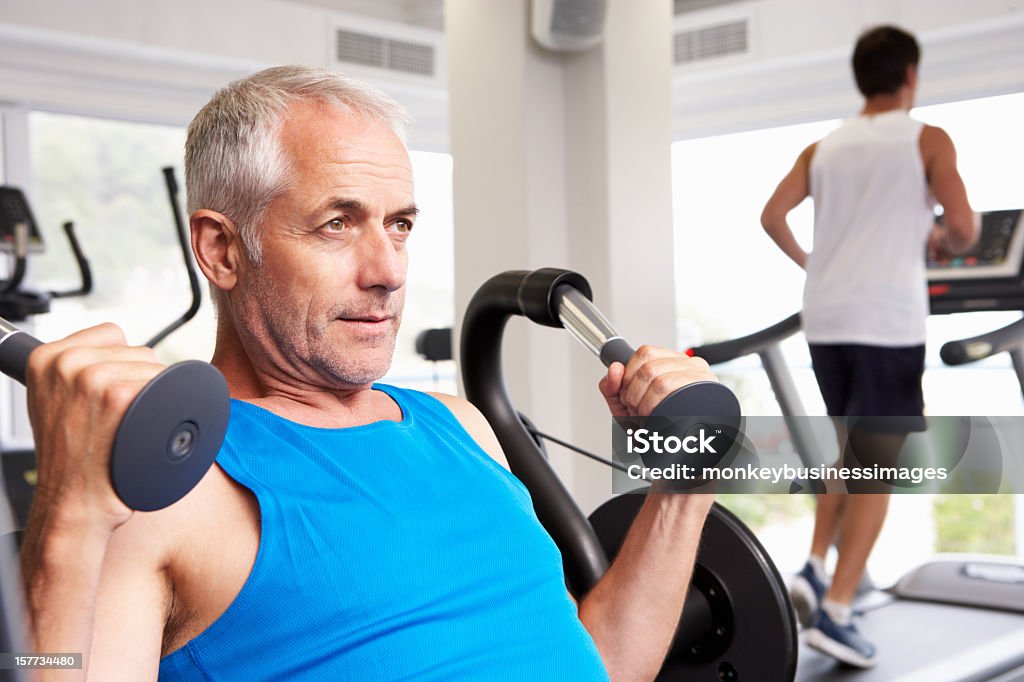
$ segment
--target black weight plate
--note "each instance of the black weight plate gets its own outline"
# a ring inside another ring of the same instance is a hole
[[[738,518],[716,503],[705,524],[695,570],[695,582],[724,588],[726,595],[689,595],[677,636],[658,677],[658,681],[683,680],[699,682],[788,682],[794,679],[798,646],[795,621],[782,578],[758,540]],[[609,500],[591,514],[590,521],[609,558],[614,558],[645,498],[642,494],[624,494]],[[712,629],[724,624],[733,631],[724,633],[729,643],[714,648],[713,657],[706,657],[707,649],[692,651],[694,642],[701,644],[714,640]],[[710,602],[709,613],[690,614],[700,620],[696,629],[687,620],[687,611],[692,604],[704,610]],[[731,613],[715,612],[731,608]]]
[[[685,489],[702,485],[704,470],[727,466],[737,450],[736,442],[740,434],[741,412],[739,402],[734,393],[726,386],[717,382],[703,381],[686,385],[668,396],[657,405],[649,417],[639,420],[639,425],[651,428],[664,435],[674,435],[682,439],[687,436],[696,436],[701,430],[715,436],[715,454],[701,453],[648,453],[642,456],[644,465],[657,468],[665,468],[677,464],[684,464],[694,467],[695,477],[691,480],[677,480],[672,482],[673,489]]]
[[[189,492],[202,478],[215,460],[226,432],[230,408],[228,389],[224,378],[216,368],[204,362],[186,361],[167,368],[146,385],[130,406],[116,434],[111,455],[111,476],[115,491],[126,505],[139,511],[152,511],[171,505]]]

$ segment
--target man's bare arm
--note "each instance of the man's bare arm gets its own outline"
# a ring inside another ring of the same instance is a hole
[[[955,254],[967,253],[973,246],[979,233],[975,216],[968,199],[965,186],[958,170],[956,149],[950,137],[943,129],[932,126],[924,126],[920,139],[920,149],[930,190],[944,210],[943,225],[934,229],[930,245]]]
[[[593,637],[612,680],[616,682],[631,680],[653,680],[659,671],[670,646],[681,616],[686,619],[683,607],[691,579],[702,527],[714,495],[695,494],[651,493],[648,497],[631,527],[613,564],[591,592],[580,603],[580,619]]]
[[[763,209],[761,223],[765,231],[781,250],[801,268],[805,268],[808,255],[795,239],[787,219],[788,213],[802,202],[810,194],[810,164],[816,145],[811,145],[802,152],[790,172],[784,177]]]
[[[595,587],[579,604],[579,617],[591,635],[613,680],[652,680],[660,669],[675,632],[689,586],[702,526],[713,501],[711,494],[651,494],[634,522],[615,561]],[[614,363],[600,388],[614,415],[648,414],[660,400],[680,386],[697,381],[716,379],[704,361],[674,352],[645,346],[640,348],[627,368]],[[478,443],[501,462],[504,457],[489,425],[476,408],[462,399],[439,395]]]
[[[633,523],[613,564],[591,592],[580,602],[580,618],[594,639],[612,680],[652,680],[660,669],[676,631],[688,590],[703,525],[714,499],[712,494],[651,493]],[[705,361],[668,350],[642,346],[624,368],[615,362],[600,383],[600,388],[614,416],[649,415],[658,403],[677,388],[696,381],[716,379]]]
[[[162,369],[149,349],[127,348],[120,330],[110,324],[79,332],[62,341],[40,347],[30,355],[28,371],[29,414],[35,439],[39,481],[21,554],[21,561],[29,611],[30,645],[38,652],[84,653],[82,671],[43,671],[36,679],[86,679],[90,674],[97,604],[108,554],[120,529],[132,526],[133,512],[117,498],[109,483],[109,454],[115,428],[137,391]]]

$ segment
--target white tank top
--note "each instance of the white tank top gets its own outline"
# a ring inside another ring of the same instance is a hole
[[[810,166],[810,188],[815,214],[813,248],[807,263],[802,319],[806,339],[812,343],[852,343],[894,347],[924,344],[928,304],[925,252],[928,235],[934,221],[934,201],[929,190],[918,144],[923,124],[910,118],[904,111],[894,111],[872,116],[854,116],[817,144]]]

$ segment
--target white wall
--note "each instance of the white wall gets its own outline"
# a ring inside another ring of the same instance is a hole
[[[608,0],[608,22],[618,27],[596,48],[584,54],[555,54],[542,49],[529,37],[529,0],[447,0],[453,154],[455,158],[456,310],[463,309],[483,280],[504,270],[555,267],[578,271],[590,281],[596,302],[628,340],[639,343],[674,346],[675,295],[672,243],[670,144],[671,140],[670,42],[671,18],[668,4]],[[596,387],[604,370],[598,360],[557,331],[533,327],[524,335],[525,321],[515,321],[504,347],[510,393],[518,406],[543,430],[599,453],[609,454],[611,419]],[[553,447],[552,461],[582,507],[589,511],[611,495],[611,471]],[[660,33],[664,40],[644,40]]]
[[[414,35],[441,42],[441,33],[399,23],[397,3],[369,3],[353,0],[352,8],[375,12],[373,17],[361,17],[279,0],[178,0],[171,2],[124,0],[5,0],[0,16],[0,103],[24,104],[43,109],[185,125],[216,89],[229,81],[268,66],[293,63],[330,66],[331,26],[336,22],[354,27],[387,28],[404,37]],[[416,78],[355,67],[346,70],[377,85],[403,102],[422,124],[414,131],[413,146],[425,150],[447,149],[447,105],[444,87],[426,87]]]

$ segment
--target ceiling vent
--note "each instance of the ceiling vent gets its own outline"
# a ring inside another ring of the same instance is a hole
[[[441,33],[415,27],[376,21],[369,22],[365,19],[336,17],[331,23],[329,42],[331,52],[329,56],[332,67],[340,71],[350,72],[359,71],[402,78],[425,84],[441,84],[444,72],[442,43],[443,37]]]
[[[435,72],[435,51],[432,45],[401,40],[348,30],[338,29],[335,33],[335,58],[339,63],[366,66],[424,76],[433,76]]]
[[[673,37],[674,64],[685,64],[741,55],[747,55],[750,51],[749,22],[746,18],[697,28],[690,28],[675,32]]]

